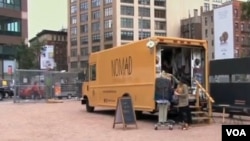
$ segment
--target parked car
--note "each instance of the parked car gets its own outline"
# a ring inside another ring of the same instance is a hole
[[[14,96],[14,92],[12,88],[8,87],[0,87],[0,100],[2,100],[7,97],[13,97]]]
[[[4,99],[5,97],[4,89],[2,88],[0,88],[0,101]]]
[[[3,87],[5,95],[5,97],[13,97],[14,95],[14,93],[13,88],[9,87]]]

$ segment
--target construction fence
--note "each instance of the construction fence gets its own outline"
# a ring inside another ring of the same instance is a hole
[[[17,69],[15,72],[14,79],[15,85],[14,83],[15,89],[14,103],[15,102],[20,102],[24,100],[27,101],[40,101],[49,99],[54,98],[58,98],[60,99],[65,97],[68,98],[76,97],[80,97],[81,93],[79,90],[79,87],[78,74],[74,72],[60,72],[56,71],[38,70],[27,70]]]

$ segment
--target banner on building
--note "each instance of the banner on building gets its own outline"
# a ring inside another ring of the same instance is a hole
[[[46,45],[41,48],[40,61],[40,69],[54,69],[55,65],[54,56],[54,46],[52,45]]]
[[[232,4],[225,6],[220,8],[214,9],[214,16],[213,14],[214,20],[214,59],[225,59],[234,58],[234,35],[233,28],[234,28],[233,21],[233,8]]]

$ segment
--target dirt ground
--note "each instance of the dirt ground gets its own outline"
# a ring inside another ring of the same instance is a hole
[[[164,141],[168,140],[173,141],[221,141],[221,123],[219,122],[209,125],[194,127],[184,131],[177,128],[171,131],[167,129],[154,130],[154,125],[157,121],[155,117],[144,120],[137,121],[138,129],[132,128],[125,130],[123,130],[121,125],[116,125],[115,129],[112,128],[114,117],[112,112],[104,111],[99,109],[94,113],[87,113],[84,106],[80,104],[80,101],[75,100],[71,100],[60,103],[53,104],[43,103],[23,103],[15,104],[12,102],[0,101],[0,140],[3,141],[124,141]]]

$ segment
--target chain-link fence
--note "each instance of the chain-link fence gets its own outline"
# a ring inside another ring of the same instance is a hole
[[[77,77],[77,73],[63,72],[54,71],[40,70],[25,70],[17,69],[14,77],[15,85],[15,93],[14,102],[27,101],[42,101],[53,98],[59,98],[68,97],[66,98],[78,97],[77,90],[77,85],[76,83],[78,78]]]

